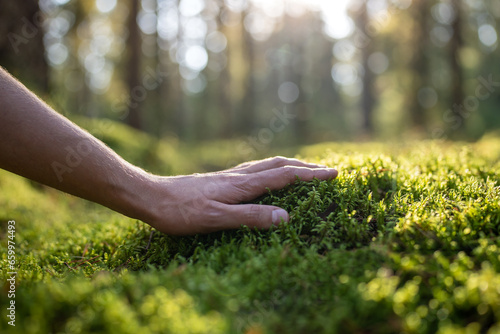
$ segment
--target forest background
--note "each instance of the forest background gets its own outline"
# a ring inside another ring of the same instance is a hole
[[[0,5],[0,64],[52,105],[58,111],[73,119],[83,116],[94,118],[108,118],[125,123],[158,138],[194,144],[207,141],[230,140],[238,142],[234,153],[242,160],[251,159],[270,148],[327,141],[433,139],[475,140],[500,126],[500,69],[497,27],[500,23],[500,2],[492,0],[366,0],[313,1],[297,0],[127,0],[70,1],[66,0],[3,1]]]

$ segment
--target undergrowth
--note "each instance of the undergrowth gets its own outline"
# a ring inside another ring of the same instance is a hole
[[[291,221],[266,232],[243,227],[237,230],[185,237],[167,236],[140,222],[135,222],[88,203],[44,189],[33,188],[24,180],[0,173],[0,185],[7,190],[0,198],[2,265],[1,275],[3,290],[7,291],[6,225],[8,220],[17,220],[16,255],[18,259],[16,297],[16,327],[9,326],[5,318],[8,299],[2,294],[1,307],[3,314],[0,329],[15,333],[326,333],[500,333],[500,149],[500,139],[486,138],[475,144],[424,142],[395,146],[376,144],[324,144],[302,148],[301,158],[339,168],[339,177],[331,181],[300,181],[258,198],[253,202],[281,206],[290,212]]]

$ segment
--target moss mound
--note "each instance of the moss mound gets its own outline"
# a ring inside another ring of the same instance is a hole
[[[7,220],[16,219],[17,284],[16,289],[16,327],[9,326],[4,319],[0,324],[0,330],[16,333],[63,332],[90,333],[363,333],[494,333],[500,331],[500,152],[491,148],[500,147],[499,138],[490,137],[474,144],[454,144],[438,142],[421,142],[404,145],[327,143],[303,148],[300,153],[303,158],[339,168],[339,177],[332,181],[299,182],[259,198],[255,202],[282,206],[291,213],[291,221],[269,231],[239,230],[187,237],[166,236],[139,222],[135,222],[93,205],[46,190],[33,189],[23,180],[0,172],[0,184],[18,189],[13,197],[4,193],[0,198],[1,210],[2,284],[7,292]],[[2,297],[0,308],[5,310],[10,299]],[[37,209],[27,210],[31,200]]]

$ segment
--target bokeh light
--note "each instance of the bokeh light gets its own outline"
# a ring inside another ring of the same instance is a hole
[[[445,47],[452,37],[453,33],[451,27],[443,26],[437,26],[431,29],[430,35],[432,43],[439,47]]]
[[[117,2],[116,0],[96,0],[96,8],[102,13],[108,13],[112,11],[116,6]]]
[[[192,95],[200,93],[204,90],[207,84],[205,77],[201,74],[198,74],[197,76],[193,78],[188,80],[184,80],[183,83],[182,87],[184,92],[189,95]]]
[[[278,95],[280,100],[285,103],[289,104],[294,102],[298,99],[300,92],[298,87],[295,83],[287,81],[281,84],[278,90]]]
[[[141,11],[138,16],[137,18],[137,22],[141,30],[144,34],[151,34],[149,35],[156,33],[157,22],[157,18],[155,13],[151,12]]]
[[[207,49],[215,53],[219,53],[225,50],[227,45],[227,40],[224,34],[218,31],[214,31],[207,35],[206,39],[206,43]]]
[[[342,86],[348,86],[354,84],[358,79],[358,72],[355,66],[351,64],[345,63],[336,63],[332,68],[331,73],[333,80],[337,83]]]
[[[441,2],[433,6],[431,11],[432,15],[436,21],[444,25],[451,25],[455,19],[456,15],[455,11],[451,4],[445,2]]]
[[[189,46],[186,50],[183,63],[186,66],[195,71],[202,71],[206,67],[208,60],[208,56],[206,51],[203,47],[196,45],[192,46]]]
[[[368,66],[371,71],[376,74],[381,74],[385,72],[389,66],[389,60],[387,56],[384,53],[380,52],[373,52],[368,58]]]
[[[489,24],[484,24],[479,27],[478,32],[478,36],[480,41],[486,46],[490,47],[494,46],[497,42],[497,33],[494,27]]]
[[[251,33],[253,38],[259,41],[263,41],[267,39],[272,33],[274,29],[274,22],[268,17],[259,12],[252,12],[245,16],[244,23],[245,29]]]
[[[341,39],[346,37],[350,35],[354,30],[354,24],[347,14],[347,10],[350,0],[338,0],[334,1],[321,1],[320,4],[321,11],[324,22],[324,32],[329,36],[335,39]]]
[[[58,42],[55,43],[50,45],[46,48],[47,57],[49,61],[52,66],[56,66],[61,65],[67,60],[68,56],[68,51],[67,47],[63,44]]]
[[[181,0],[179,6],[179,11],[182,15],[186,17],[190,17],[195,16],[201,13],[201,12],[205,7],[205,2],[202,0]]]
[[[346,62],[350,61],[354,57],[357,52],[357,48],[355,46],[350,40],[345,39],[336,42],[333,47],[333,53],[336,58],[340,61]]]

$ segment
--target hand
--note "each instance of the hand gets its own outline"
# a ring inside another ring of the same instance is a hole
[[[280,189],[296,181],[297,175],[301,180],[309,181],[315,178],[323,180],[336,178],[338,172],[334,169],[307,163],[294,159],[277,157],[243,164],[220,172],[182,176],[166,177],[153,176],[152,184],[148,204],[152,212],[143,220],[162,232],[174,235],[185,235],[199,233],[206,233],[222,230],[238,228],[242,225],[266,229],[283,221],[289,221],[289,216],[286,211],[278,207],[254,204],[239,204],[254,199],[266,193],[268,188],[272,190]]]
[[[164,177],[152,175],[127,162],[98,140],[50,108],[0,67],[0,99],[3,108],[0,114],[0,167],[25,177],[100,204],[130,217],[139,219],[166,233],[179,235],[211,232],[219,230],[238,228],[242,225],[264,229],[290,219],[288,213],[277,207],[240,203],[250,201],[267,192],[267,188],[276,190],[296,181],[297,176],[303,180],[336,178],[337,170],[280,157],[242,164],[222,172],[172,177]]]

